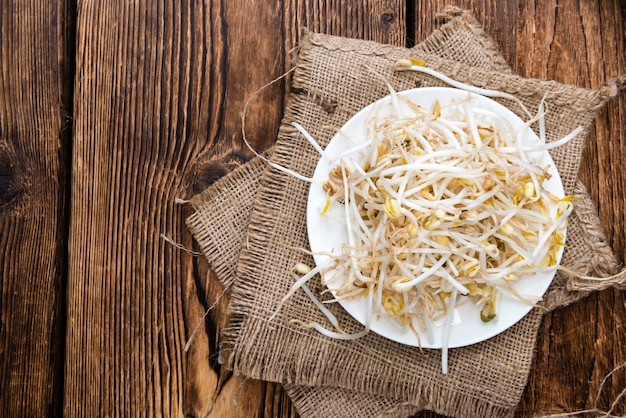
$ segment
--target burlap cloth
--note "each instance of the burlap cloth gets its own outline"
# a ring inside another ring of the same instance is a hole
[[[440,351],[403,346],[372,333],[356,341],[336,341],[311,330],[285,324],[288,318],[326,323],[323,314],[299,291],[271,324],[267,320],[294,281],[288,273],[299,260],[313,266],[313,260],[293,248],[308,248],[305,213],[309,185],[272,168],[258,157],[230,173],[191,200],[195,212],[186,222],[230,297],[227,325],[221,334],[220,361],[239,375],[282,383],[302,417],[403,417],[425,409],[452,416],[477,417],[512,415],[526,385],[538,329],[543,313],[572,302],[591,292],[610,286],[624,286],[624,275],[604,282],[590,282],[559,272],[545,296],[541,308],[536,308],[510,329],[482,343],[451,350],[449,374],[441,375]],[[296,120],[325,147],[334,134],[333,127],[341,126],[362,107],[388,94],[386,87],[369,69],[379,72],[399,91],[419,86],[444,86],[436,78],[415,73],[395,73],[392,67],[397,59],[415,57],[458,81],[514,94],[530,109],[536,109],[544,93],[549,111],[546,120],[548,142],[559,138],[581,125],[585,133],[552,153],[567,194],[576,194],[575,211],[568,222],[568,242],[561,264],[583,274],[607,276],[617,270],[618,265],[605,241],[593,202],[577,178],[583,142],[598,110],[624,86],[615,81],[596,91],[548,81],[525,79],[513,74],[497,51],[497,47],[468,13],[453,12],[456,16],[413,49],[305,32],[299,46],[290,95],[275,148],[268,152],[274,162],[310,177],[319,157],[290,124]],[[334,303],[330,307],[348,333],[362,327]],[[497,99],[520,116],[525,117],[514,102]],[[324,287],[315,278],[308,285],[318,296]]]

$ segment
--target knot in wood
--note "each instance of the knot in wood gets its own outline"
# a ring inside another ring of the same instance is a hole
[[[14,195],[12,191],[14,189],[13,184],[13,171],[11,165],[3,161],[0,161],[0,205],[4,204],[10,201]]]
[[[381,23],[385,26],[390,26],[394,23],[395,19],[395,18],[394,14],[390,13],[383,13],[380,18]]]
[[[207,164],[199,170],[193,185],[193,192],[196,194],[201,192],[213,184],[228,173],[228,169],[219,162],[215,161]]]

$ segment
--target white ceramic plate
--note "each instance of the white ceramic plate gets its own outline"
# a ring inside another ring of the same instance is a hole
[[[459,347],[474,344],[492,337],[504,331],[522,319],[531,309],[530,305],[501,293],[497,299],[497,318],[487,323],[481,321],[478,308],[469,301],[455,310],[448,347]],[[348,242],[346,227],[338,219],[344,216],[339,204],[322,217],[320,212],[326,201],[326,195],[322,188],[323,181],[327,180],[330,167],[328,159],[321,158],[315,171],[313,178],[321,181],[313,183],[310,189],[307,210],[307,225],[310,244],[312,252],[333,251],[340,251],[343,244]],[[340,130],[348,135],[338,134],[329,142],[326,152],[331,158],[339,156],[356,145],[346,137],[354,139],[365,138],[366,120],[376,111],[380,115],[391,110],[391,100],[388,96],[360,110]],[[442,106],[453,100],[467,99],[469,92],[450,88],[420,88],[397,93],[430,110],[434,100],[438,99]],[[387,338],[403,344],[418,346],[418,340],[411,330],[402,326],[388,315],[374,315],[371,326],[371,330]],[[522,132],[525,144],[536,144],[540,140],[531,129],[524,127],[524,122],[508,109],[492,100],[479,95],[471,94],[472,106],[494,111],[506,118],[513,128]],[[513,285],[519,294],[540,297],[548,288],[556,271],[556,267],[554,272],[530,277],[522,277]],[[549,152],[541,152],[540,166],[550,165],[549,173],[553,176],[544,182],[544,188],[558,196],[564,196],[561,180]],[[340,302],[347,312],[364,325],[368,313],[364,298],[352,300],[345,300]],[[425,348],[442,348],[442,325],[435,322],[429,335],[421,335],[421,346]],[[328,263],[328,257],[318,255],[314,257],[317,265]],[[339,278],[328,285],[331,291],[342,286]],[[557,264],[561,261],[562,249],[558,254]],[[550,207],[553,212],[557,207]]]

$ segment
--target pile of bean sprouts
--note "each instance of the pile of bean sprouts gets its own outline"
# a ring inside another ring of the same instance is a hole
[[[447,371],[447,343],[453,309],[463,303],[473,303],[484,323],[497,318],[496,299],[501,292],[521,298],[510,285],[522,277],[526,279],[539,273],[554,272],[560,248],[564,246],[564,231],[567,217],[573,209],[572,197],[556,197],[544,188],[544,181],[550,178],[549,167],[539,164],[541,152],[567,142],[580,133],[579,129],[557,142],[546,144],[543,123],[543,103],[529,125],[537,121],[541,127],[540,141],[536,144],[525,143],[520,132],[514,130],[504,117],[494,112],[473,106],[469,92],[467,99],[441,103],[435,101],[431,109],[424,109],[390,89],[394,112],[369,118],[366,139],[354,149],[335,161],[323,186],[328,198],[320,211],[325,215],[333,205],[340,205],[345,215],[348,243],[330,255],[332,263],[312,269],[299,263],[293,271],[296,282],[278,308],[298,289],[302,288],[331,321],[337,331],[327,330],[318,323],[295,322],[315,329],[334,338],[349,339],[359,338],[370,329],[371,318],[367,318],[366,330],[350,335],[342,330],[334,316],[306,287],[306,282],[320,272],[323,285],[341,279],[341,286],[334,291],[334,300],[363,298],[371,308],[371,313],[388,315],[414,331],[417,336],[429,330],[433,321],[444,320],[443,371]],[[324,157],[324,152],[299,124],[294,125]]]
[[[571,199],[553,196],[543,188],[543,181],[549,177],[548,168],[538,166],[504,119],[496,114],[467,106],[467,101],[441,106],[437,101],[430,112],[408,102],[416,115],[402,119],[394,115],[370,120],[368,146],[363,151],[361,160],[341,159],[331,171],[324,187],[329,199],[324,208],[337,203],[344,205],[350,241],[334,258],[336,262],[326,270],[325,281],[341,276],[344,285],[335,292],[338,298],[361,297],[373,290],[375,305],[404,324],[412,325],[415,317],[424,329],[425,322],[446,314],[453,290],[468,296],[480,307],[480,318],[486,322],[493,319],[497,286],[507,288],[522,275],[527,276],[547,271],[555,265],[557,252],[564,243],[562,231],[567,215],[572,209]],[[548,199],[560,205],[554,217],[550,214]]]

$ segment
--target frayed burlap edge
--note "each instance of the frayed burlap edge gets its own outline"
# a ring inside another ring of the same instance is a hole
[[[473,67],[510,74],[514,74],[499,50],[498,46],[492,38],[485,33],[480,23],[476,20],[471,12],[455,6],[448,6],[437,14],[438,18],[447,22],[420,43],[414,49],[430,53],[442,58],[467,63]],[[471,63],[465,59],[469,51],[473,51]]]

